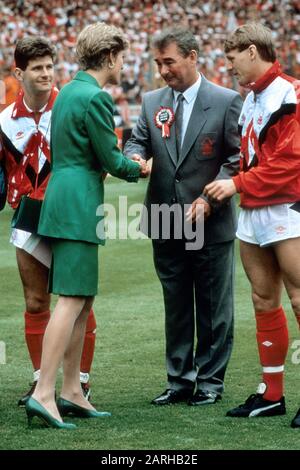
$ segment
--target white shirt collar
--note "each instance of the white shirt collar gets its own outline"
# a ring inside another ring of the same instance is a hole
[[[201,83],[201,75],[199,74],[197,81],[191,86],[183,92],[182,93],[187,103],[189,103],[194,99],[195,99],[198,93]],[[174,95],[174,99],[176,103],[179,94],[181,94],[181,92],[174,90],[173,89]]]

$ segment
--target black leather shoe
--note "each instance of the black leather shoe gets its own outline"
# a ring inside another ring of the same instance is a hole
[[[25,395],[20,398],[17,405],[20,407],[25,407],[26,403],[34,392],[37,384],[37,381],[35,381],[29,385],[32,387],[30,389]]]
[[[291,427],[294,428],[300,428],[300,407],[297,413],[293,419],[291,423]]]
[[[197,406],[210,404],[214,404],[219,400],[221,400],[222,396],[216,393],[217,392],[201,390],[197,390],[195,394],[191,398],[188,403],[188,405],[193,406]]]
[[[188,390],[179,390],[167,389],[160,395],[156,398],[151,401],[151,404],[158,405],[167,405],[174,404],[180,402],[186,402],[192,395],[192,391]]]
[[[286,414],[285,399],[283,395],[279,400],[275,401],[271,401],[263,398],[263,394],[257,393],[249,396],[247,400],[242,404],[237,407],[230,410],[226,413],[226,416],[234,418],[241,418],[264,417],[268,417],[273,416],[282,415]]]
[[[34,392],[37,384],[37,381],[35,381],[29,385],[31,385],[31,386],[30,390],[22,397],[19,399],[18,404],[17,402],[18,407],[25,407],[27,402],[31,396]],[[56,391],[55,393],[55,401],[56,399]]]

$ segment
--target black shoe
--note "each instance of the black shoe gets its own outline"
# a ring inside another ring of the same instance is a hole
[[[196,392],[188,402],[188,405],[193,406],[197,406],[209,404],[214,404],[219,400],[221,400],[222,396],[216,393],[216,392],[204,390],[197,390]]]
[[[286,414],[285,401],[284,395],[277,401],[273,401],[267,400],[263,398],[263,394],[256,393],[249,396],[245,403],[240,405],[237,407],[232,409],[227,412],[226,416],[231,417],[267,417]]]
[[[32,382],[34,383],[28,384],[32,386],[31,387],[29,391],[18,401],[18,406],[21,407],[25,407],[26,403],[30,397],[34,392],[37,384],[37,381]],[[84,396],[87,401],[90,401],[91,395],[91,388],[89,382],[87,383],[81,383],[81,385],[82,391]],[[55,396],[56,398],[56,393]]]
[[[33,381],[35,382],[29,384],[31,387],[29,391],[23,396],[19,400],[17,405],[20,407],[25,407],[26,403],[31,396],[34,392],[37,384],[37,381]]]
[[[297,413],[293,419],[291,423],[291,427],[294,428],[300,428],[300,407]]]
[[[81,381],[81,386],[84,397],[87,401],[90,401],[91,397],[91,388],[89,382],[85,383],[82,383]]]
[[[151,401],[151,404],[158,405],[167,405],[174,404],[180,402],[184,402],[188,401],[191,397],[192,395],[192,391],[190,390],[179,390],[167,389],[159,396]]]

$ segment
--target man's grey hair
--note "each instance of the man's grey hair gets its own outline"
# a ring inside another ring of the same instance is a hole
[[[181,27],[171,27],[173,28],[168,28],[154,36],[152,43],[152,47],[161,51],[167,48],[170,44],[175,43],[183,57],[187,57],[192,50],[195,50],[198,56],[200,52],[199,44],[196,38],[189,29]]]

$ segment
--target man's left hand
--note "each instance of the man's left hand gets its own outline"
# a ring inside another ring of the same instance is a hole
[[[186,215],[186,220],[189,222],[193,222],[198,221],[200,217],[204,214],[204,220],[208,218],[211,213],[211,207],[209,203],[199,196],[196,200],[194,200],[191,206],[187,212]]]

